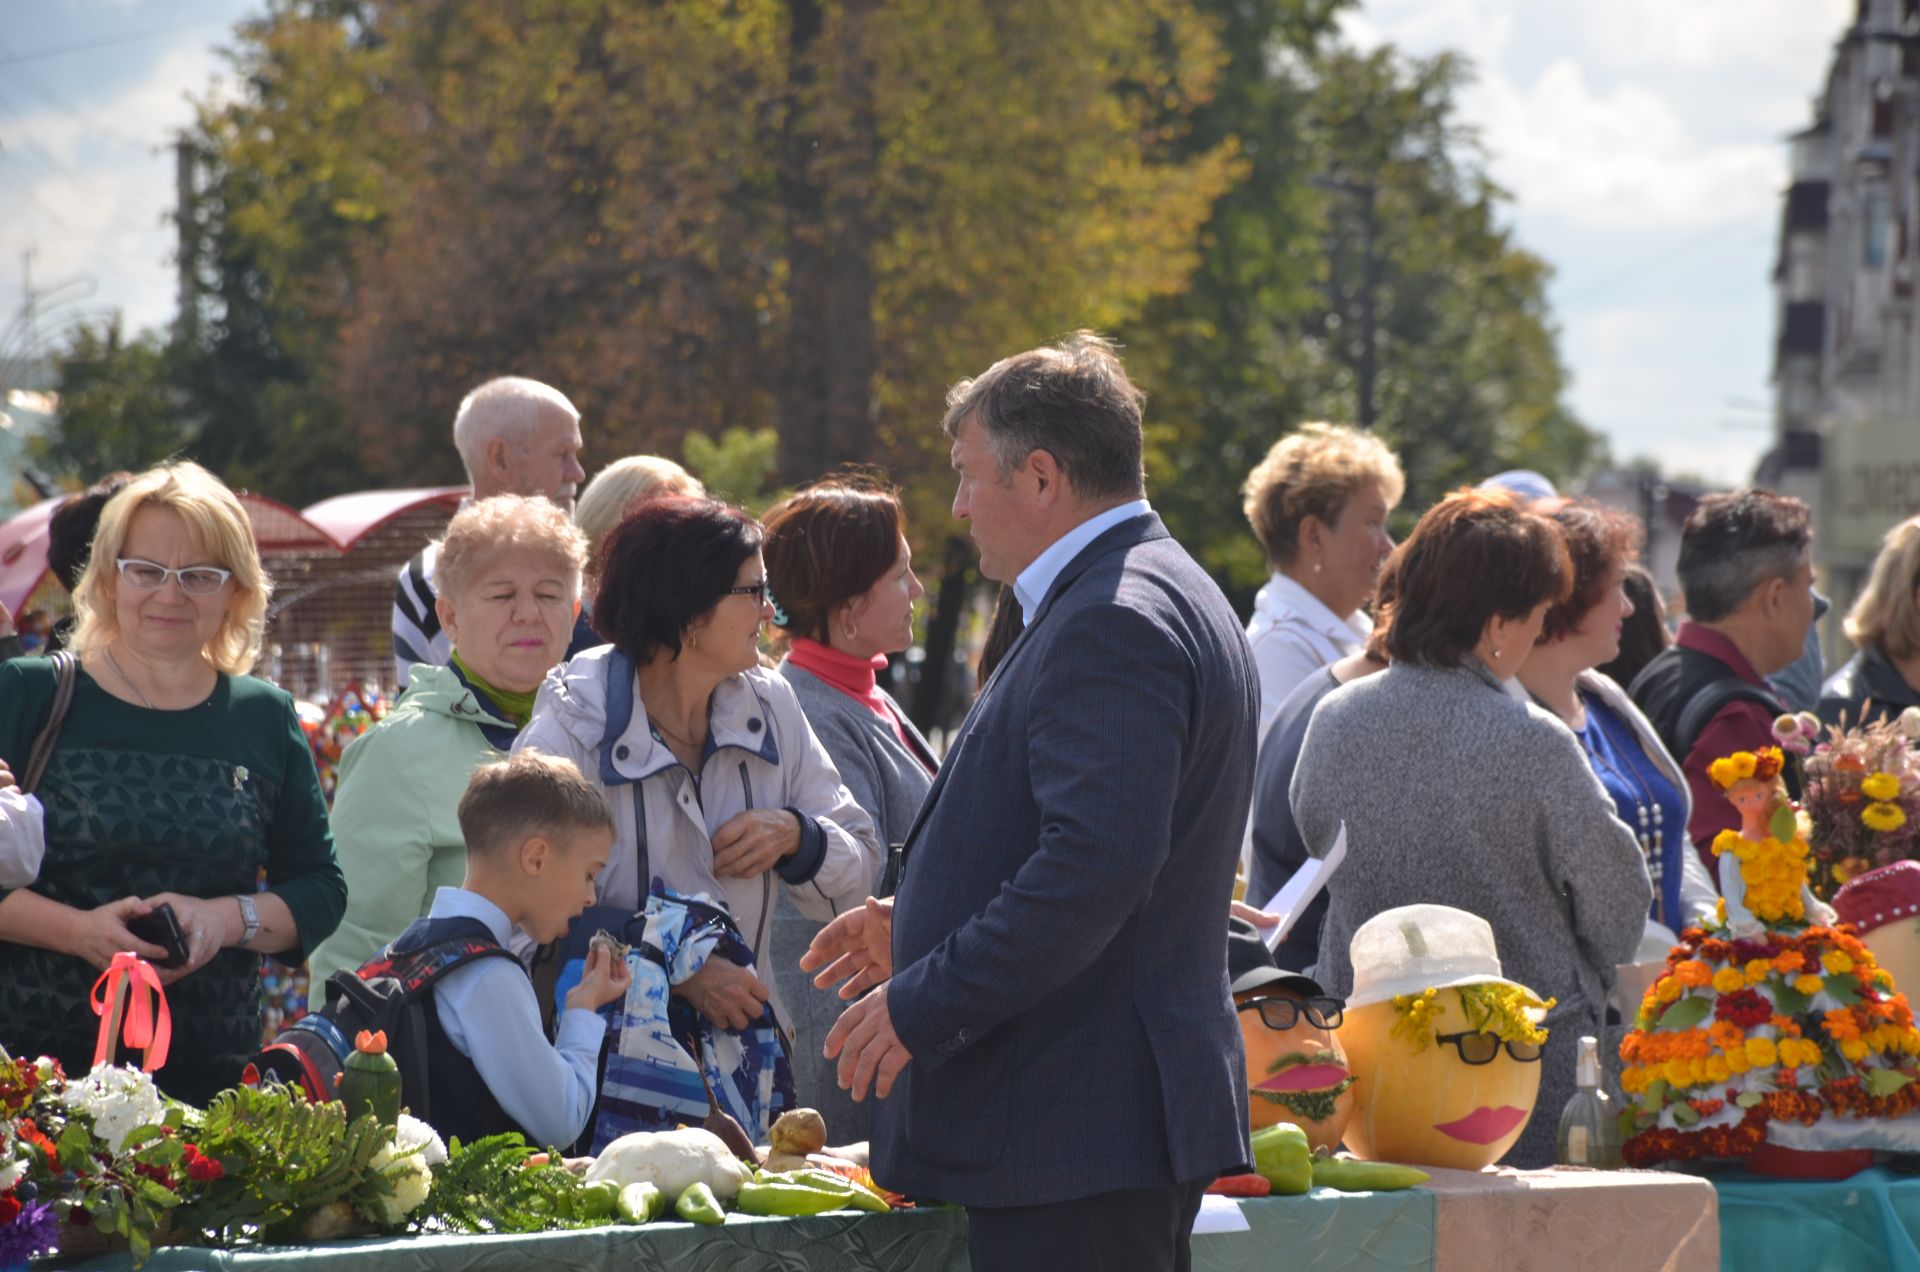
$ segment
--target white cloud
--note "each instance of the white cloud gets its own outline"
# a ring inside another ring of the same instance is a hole
[[[1390,42],[1411,53],[1426,56],[1445,49],[1466,55],[1478,66],[1490,65],[1508,49],[1514,30],[1514,0],[1379,0],[1343,14],[1341,26],[1346,38],[1366,49]]]
[[[1482,124],[1495,175],[1514,193],[1524,212],[1555,214],[1578,227],[1698,228],[1727,221],[1729,209],[1743,209],[1775,201],[1785,162],[1781,149],[1770,137],[1740,144],[1708,145],[1693,136],[1667,100],[1656,91],[1631,83],[1606,91],[1596,89],[1572,57],[1561,57],[1550,63],[1528,87],[1520,88],[1503,74],[1488,74],[1468,104]]]
[[[1855,0],[1607,0],[1603,3],[1567,4],[1569,14],[1576,15],[1582,42],[1603,62],[1643,69],[1651,65],[1705,70],[1737,65],[1756,77],[1801,68],[1808,46],[1827,48],[1851,20]]]
[[[36,73],[59,100],[43,96],[30,81],[18,82],[9,93],[10,103],[39,102],[11,123],[8,149],[14,193],[0,243],[13,264],[23,249],[32,249],[35,290],[71,280],[91,280],[62,290],[38,327],[44,339],[56,334],[60,324],[78,314],[122,310],[129,331],[166,324],[173,316],[173,226],[165,219],[175,202],[173,136],[194,118],[188,94],[205,95],[222,63],[205,40],[189,36],[159,56],[140,78],[116,92],[99,95],[65,83],[44,67]],[[1,293],[15,309],[21,300],[20,276],[9,269]]]

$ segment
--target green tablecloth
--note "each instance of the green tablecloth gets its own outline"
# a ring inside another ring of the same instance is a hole
[[[836,1215],[778,1220],[733,1215],[718,1229],[671,1223],[510,1237],[419,1236],[345,1242],[325,1246],[262,1248],[228,1251],[173,1247],[157,1250],[145,1267],[150,1272],[290,1272],[294,1268],[333,1272],[517,1272],[531,1267],[563,1272],[668,1272],[968,1272],[966,1217],[958,1208],[876,1215]],[[1308,1197],[1259,1199],[1241,1203],[1249,1231],[1198,1235],[1194,1241],[1195,1270],[1306,1269],[1346,1272],[1433,1272],[1436,1199],[1427,1191],[1348,1195],[1322,1190]],[[79,1264],[88,1272],[122,1272],[131,1262],[123,1255]]]
[[[1775,1268],[1797,1272],[1920,1272],[1920,1178],[1875,1167],[1840,1182],[1782,1180],[1733,1171],[1711,1177],[1719,1199],[1721,1226],[1721,1267],[1724,1272],[1759,1272]]]

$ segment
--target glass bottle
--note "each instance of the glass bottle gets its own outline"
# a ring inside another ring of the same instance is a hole
[[[1579,1038],[1576,1080],[1578,1087],[1561,1114],[1557,1142],[1557,1161],[1563,1165],[1613,1169],[1621,1166],[1621,1138],[1618,1118],[1621,1103],[1609,1096],[1603,1085],[1597,1039],[1591,1035]]]

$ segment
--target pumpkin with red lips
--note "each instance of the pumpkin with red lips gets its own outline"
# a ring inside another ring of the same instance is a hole
[[[1474,1170],[1492,1165],[1518,1141],[1533,1113],[1541,1079],[1540,1049],[1547,1036],[1537,1023],[1552,1004],[1503,976],[1491,925],[1478,916],[1450,907],[1422,904],[1384,911],[1358,927],[1349,945],[1352,986],[1339,1036],[1356,1079],[1354,1113],[1344,1133],[1347,1148],[1364,1159]]]
[[[1466,1064],[1455,1046],[1430,1041],[1423,1047],[1394,1030],[1400,1013],[1390,1001],[1347,1010],[1340,1032],[1357,1082],[1356,1110],[1344,1136],[1349,1150],[1362,1159],[1476,1170],[1492,1165],[1518,1141],[1533,1110],[1541,1079],[1541,1063],[1516,1061],[1502,1045],[1488,1064]],[[1425,1029],[1431,1036],[1472,1032],[1458,988],[1435,993]]]
[[[1302,1127],[1314,1149],[1337,1147],[1352,1109],[1354,1082],[1341,1047],[1330,1028],[1339,1024],[1340,1001],[1329,996],[1314,978],[1279,967],[1260,932],[1246,920],[1235,918],[1229,920],[1228,945],[1229,988],[1234,998],[1243,1037],[1249,1087],[1250,1126],[1256,1131],[1285,1122]]]
[[[1335,1149],[1340,1143],[1352,1112],[1354,1079],[1348,1067],[1346,1054],[1332,1031],[1313,1022],[1307,1012],[1308,997],[1276,985],[1234,995],[1245,1045],[1250,1096],[1250,1126],[1256,1131],[1282,1122],[1300,1126],[1314,1149]],[[1314,1009],[1326,1019],[1326,1005],[1338,1010],[1335,1001],[1318,996]],[[1260,1007],[1262,999],[1289,1004],[1291,1010]],[[1291,1023],[1277,1028],[1269,1020],[1290,1017]]]

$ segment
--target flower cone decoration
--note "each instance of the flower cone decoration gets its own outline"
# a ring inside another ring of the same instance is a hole
[[[1824,922],[1827,913],[1808,888],[1809,846],[1778,779],[1784,758],[1777,748],[1718,759],[1710,774],[1742,814],[1741,830],[1724,832],[1715,840],[1726,898],[1714,928],[1688,928],[1649,990],[1621,1047],[1624,1155],[1632,1166],[1703,1157],[1744,1157],[1768,1142],[1800,1150],[1920,1147],[1920,1085],[1920,1038],[1909,1003],[1851,927]]]

